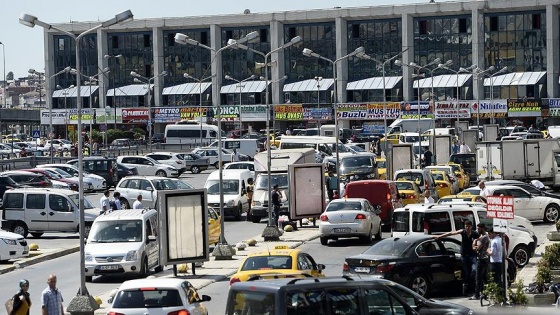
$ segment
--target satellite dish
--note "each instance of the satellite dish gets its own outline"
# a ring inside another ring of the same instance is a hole
[[[245,9],[244,12],[244,14],[249,14],[252,12],[248,9]]]

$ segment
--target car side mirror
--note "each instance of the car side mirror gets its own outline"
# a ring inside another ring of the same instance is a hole
[[[318,264],[317,266],[317,270],[321,271],[325,269],[327,267],[323,264]]]
[[[207,295],[202,295],[200,301],[201,302],[206,302],[211,301],[211,297]]]
[[[148,165],[152,166],[155,165],[151,162],[149,162]]]
[[[153,188],[149,186],[149,187],[146,188],[147,191],[153,191]]]
[[[147,244],[151,242],[153,242],[157,241],[157,237],[152,235],[149,235],[146,241]]]

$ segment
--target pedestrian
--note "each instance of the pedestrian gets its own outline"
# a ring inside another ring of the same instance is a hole
[[[282,194],[277,184],[275,184],[272,191],[271,196],[271,200],[273,205],[274,217],[274,221],[277,226],[278,226],[278,221],[281,204],[280,202],[282,197]]]
[[[102,214],[111,209],[109,197],[110,195],[110,191],[108,190],[106,190],[103,195],[100,199],[101,213]]]
[[[29,281],[25,279],[21,279],[19,283],[20,290],[12,297],[13,303],[13,309],[10,315],[29,315],[29,310],[31,306],[30,294],[28,293],[29,285]]]
[[[538,132],[538,130],[533,126],[535,125],[531,124],[528,130],[528,132]]]
[[[239,154],[235,148],[234,147],[233,152],[231,158],[231,162],[238,162],[239,160]]]
[[[453,231],[442,234],[437,237],[438,238],[456,235],[461,235],[461,258],[462,266],[463,290],[462,292],[464,296],[468,296],[469,290],[475,288],[476,263],[477,263],[475,250],[473,248],[474,241],[479,238],[480,234],[476,231],[473,231],[473,222],[467,219],[464,223],[464,228],[456,231]]]
[[[462,141],[462,143],[460,147],[459,148],[459,154],[464,154],[471,153],[471,149],[470,148],[465,142],[466,141]]]
[[[142,200],[142,196],[143,195],[139,194],[133,204],[133,209],[143,209]]]
[[[481,180],[478,185],[480,191],[479,195],[484,198],[486,198],[488,194],[488,191],[485,185],[485,182]]]
[[[491,226],[488,231],[488,235],[490,240],[490,245],[487,251],[489,258],[489,274],[492,274],[494,282],[498,284],[501,289],[503,287],[502,276],[503,265],[502,260],[503,252],[502,239],[499,234],[494,231]]]
[[[424,161],[424,163],[425,167],[430,166],[432,162],[432,157],[433,155],[429,148],[423,153]]]
[[[424,203],[435,203],[435,201],[433,197],[431,197],[431,194],[429,189],[426,189],[424,192]]]
[[[251,221],[251,209],[253,196],[254,188],[254,183],[252,178],[249,178],[247,181],[246,191],[247,195],[247,198],[249,206],[249,210],[248,210],[246,219],[247,221]]]
[[[113,200],[110,201],[110,206],[112,210],[121,210],[122,208],[122,206],[120,202],[120,193],[116,191],[115,191],[113,195]]]
[[[24,147],[22,147],[20,151],[20,157],[26,157],[27,155],[27,153]]]
[[[42,310],[42,315],[64,315],[64,308],[62,303],[64,302],[61,292],[56,288],[57,279],[56,275],[52,274],[48,276],[47,282],[48,286],[43,290],[41,298]]]
[[[99,146],[97,142],[98,141],[94,141],[92,147],[93,145],[93,154],[91,155],[98,155],[99,151]]]
[[[335,176],[333,171],[329,171],[325,183],[329,200],[331,202],[334,198],[334,190],[338,189],[337,177]]]
[[[487,252],[488,247],[490,242],[488,236],[486,232],[486,227],[484,223],[479,223],[477,226],[477,231],[480,235],[478,239],[477,238],[473,244],[473,250],[477,253],[476,274],[476,283],[474,293],[475,294],[468,299],[470,300],[479,300],[485,284],[487,281],[487,275],[488,271],[489,259]]]

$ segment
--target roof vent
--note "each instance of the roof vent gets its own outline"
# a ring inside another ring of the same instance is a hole
[[[245,14],[249,14],[252,12],[248,9],[245,9],[243,13]]]

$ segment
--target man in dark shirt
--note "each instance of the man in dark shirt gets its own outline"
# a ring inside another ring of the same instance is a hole
[[[432,159],[433,154],[432,153],[428,148],[425,152],[424,150],[423,156],[424,160],[424,164],[426,167],[431,165]]]
[[[473,248],[477,254],[476,277],[476,284],[474,292],[474,295],[469,298],[469,300],[476,300],[480,299],[481,295],[484,285],[487,281],[487,275],[489,263],[489,257],[487,253],[488,248],[490,243],[489,238],[486,232],[486,227],[484,223],[479,223],[477,226],[477,231],[480,236],[473,244]]]
[[[273,189],[271,193],[271,199],[273,207],[274,215],[274,222],[277,226],[278,225],[278,221],[281,204],[280,201],[282,197],[282,194],[280,190],[279,191],[279,187],[277,184],[273,186]]]

